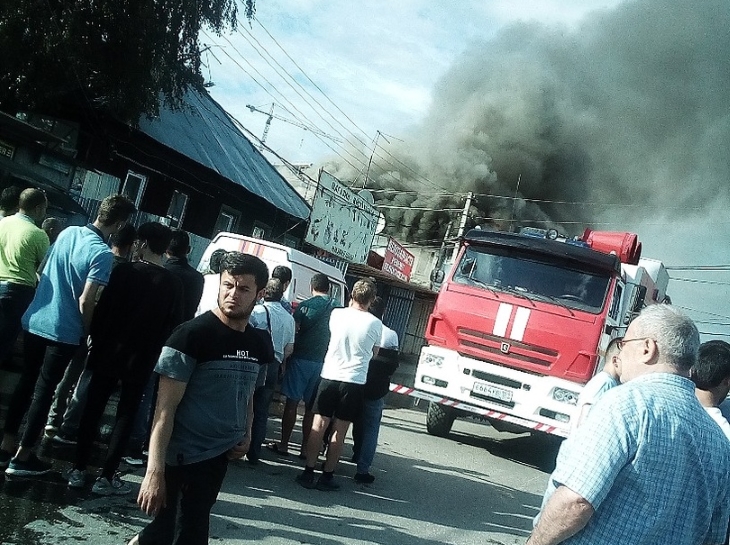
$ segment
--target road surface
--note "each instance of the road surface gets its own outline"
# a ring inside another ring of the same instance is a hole
[[[501,545],[524,544],[556,455],[556,442],[545,438],[500,433],[487,426],[471,421],[457,421],[449,439],[433,437],[425,432],[424,413],[411,409],[385,409],[379,449],[372,471],[377,480],[371,485],[357,485],[351,478],[356,468],[348,461],[341,461],[336,474],[343,488],[335,493],[304,489],[294,482],[302,463],[294,456],[284,458],[267,451],[261,464],[254,467],[242,461],[232,464],[212,516],[211,543],[231,545],[248,543],[345,545],[366,543],[394,545],[481,544]],[[0,487],[0,542],[15,545],[78,543],[98,545],[125,544],[148,520],[136,507],[135,496],[99,498],[86,491],[80,493],[67,489],[58,472],[37,480],[5,479]],[[68,447],[53,447],[55,457],[71,459],[74,451]],[[143,474],[140,469],[127,474],[124,478],[138,485]],[[269,429],[271,438],[278,437],[279,421],[272,418]],[[59,470],[69,466],[63,461],[55,463]],[[351,456],[350,446],[345,446],[345,457]]]

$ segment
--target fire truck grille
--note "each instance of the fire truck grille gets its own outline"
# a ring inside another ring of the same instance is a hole
[[[548,348],[504,338],[470,329],[460,328],[458,332],[460,346],[469,349],[469,356],[492,360],[491,355],[497,355],[501,358],[507,357],[511,360],[523,362],[544,367],[549,367],[557,360],[558,352]],[[503,343],[509,344],[508,352],[503,352]]]

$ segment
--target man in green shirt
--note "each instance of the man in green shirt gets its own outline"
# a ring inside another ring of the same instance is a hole
[[[311,410],[314,396],[320,379],[320,375],[329,343],[330,337],[329,320],[334,304],[329,295],[330,282],[327,276],[319,272],[311,277],[310,286],[313,297],[300,303],[293,316],[296,324],[296,334],[293,352],[286,366],[281,391],[287,397],[282,418],[281,442],[269,444],[268,448],[278,454],[288,456],[289,442],[296,420],[299,401],[305,401],[305,413],[302,425],[303,435],[300,458],[305,458],[305,449],[314,414]]]
[[[45,232],[36,225],[45,218],[48,202],[45,194],[42,190],[31,188],[22,191],[19,201],[19,212],[0,220],[0,361],[4,360],[11,351],[21,327],[20,319],[34,297],[37,282],[37,270],[49,247],[49,239]]]

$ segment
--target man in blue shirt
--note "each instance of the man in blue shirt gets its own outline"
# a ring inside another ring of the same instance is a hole
[[[730,517],[730,444],[696,399],[688,372],[698,357],[699,333],[691,320],[669,305],[654,305],[647,308],[632,322],[619,346],[621,388],[613,388],[601,398],[586,420],[562,445],[551,479],[555,489],[546,501],[527,545],[583,544],[598,545],[660,544],[685,545],[720,545],[725,543]]]
[[[125,224],[136,208],[125,196],[115,195],[102,200],[95,223],[82,227],[69,227],[62,232],[51,249],[34,298],[22,319],[24,332],[24,369],[9,406],[0,453],[0,463],[7,464],[6,474],[17,476],[33,476],[50,472],[52,465],[37,458],[31,449],[44,427],[56,388],[82,339],[87,335],[99,289],[107,283],[111,271],[113,256],[106,241]],[[26,409],[29,414],[17,454],[8,462]]]

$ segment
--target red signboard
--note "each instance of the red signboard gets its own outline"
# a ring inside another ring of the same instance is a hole
[[[409,282],[414,262],[414,256],[394,239],[390,238],[386,249],[382,271],[388,273],[405,282]]]

